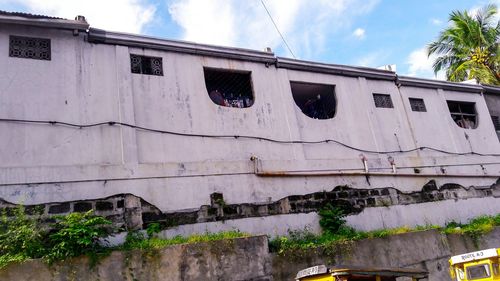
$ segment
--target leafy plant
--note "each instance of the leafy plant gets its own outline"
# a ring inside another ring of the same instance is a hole
[[[342,209],[337,207],[334,207],[330,204],[328,204],[318,212],[320,219],[319,223],[322,228],[324,232],[337,233],[345,224],[347,220],[344,219],[345,215]]]
[[[26,215],[25,212],[24,206],[21,205],[16,208],[9,209],[12,215],[8,217],[6,209],[2,212],[0,220],[0,268],[11,262],[20,262],[30,258],[37,258],[43,256],[43,245],[42,241],[45,233],[40,226],[40,222],[38,218],[31,218]]]
[[[99,241],[111,233],[111,229],[109,226],[111,222],[100,216],[93,215],[92,210],[85,213],[72,213],[65,216],[56,216],[56,221],[51,232],[48,237],[48,252],[44,257],[50,262],[57,260],[63,260],[67,258],[74,257],[86,254],[93,254],[103,252],[104,247]]]

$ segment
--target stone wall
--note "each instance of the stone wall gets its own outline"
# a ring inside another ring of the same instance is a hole
[[[298,270],[323,263],[330,266],[341,265],[376,266],[381,267],[407,267],[423,269],[429,271],[429,281],[451,281],[448,272],[448,259],[453,255],[490,248],[500,247],[500,227],[496,229],[476,240],[460,235],[444,235],[435,230],[409,233],[382,238],[361,240],[325,250],[309,250],[298,255],[290,254],[280,255],[269,253],[267,236],[259,236],[206,243],[177,245],[155,251],[114,252],[109,256],[100,261],[98,265],[90,269],[88,258],[77,258],[49,267],[37,260],[19,264],[10,265],[0,271],[0,280],[11,281],[65,281],[69,280],[130,281],[142,280],[155,281],[189,281],[194,280],[213,281],[270,281],[293,280]]]
[[[448,200],[461,200],[473,198],[500,197],[500,181],[493,185],[485,188],[465,187],[455,184],[448,184],[438,187],[432,179],[417,192],[403,192],[393,187],[366,189],[352,188],[348,186],[337,186],[328,191],[317,192],[301,195],[291,195],[276,201],[253,203],[233,204],[225,201],[223,193],[210,193],[210,205],[202,205],[197,209],[181,210],[174,212],[163,212],[158,208],[141,198],[131,194],[120,194],[105,198],[67,202],[57,202],[26,206],[27,212],[31,214],[37,210],[43,215],[47,222],[51,222],[50,216],[94,210],[96,215],[101,215],[112,221],[117,228],[125,230],[144,229],[151,223],[160,223],[163,230],[171,227],[197,223],[220,222],[256,217],[263,217],[290,214],[299,214],[316,212],[327,204],[342,208],[346,215],[357,215],[366,208],[416,204]],[[15,205],[0,199],[0,209],[5,209],[7,214],[13,214],[11,210]]]
[[[155,251],[147,251],[115,252],[101,261],[98,265],[90,270],[88,258],[78,258],[49,267],[37,260],[19,264],[11,265],[0,271],[0,281],[56,281],[85,280],[116,281],[120,280],[135,281],[189,281],[202,280],[206,281],[217,280],[246,281],[272,281],[270,257],[268,253],[267,237],[261,236],[259,237],[243,238],[206,243],[177,245]]]

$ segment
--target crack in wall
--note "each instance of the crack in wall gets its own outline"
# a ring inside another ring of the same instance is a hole
[[[210,198],[210,205],[202,205],[198,209],[173,212],[163,212],[152,204],[132,194],[119,194],[104,198],[66,202],[54,202],[42,204],[25,206],[26,214],[31,215],[38,213],[43,216],[46,223],[53,222],[52,216],[76,212],[83,212],[94,209],[95,214],[111,220],[116,227],[128,230],[145,228],[152,223],[159,223],[163,229],[180,225],[231,220],[255,217],[262,217],[287,214],[295,214],[316,212],[328,204],[341,208],[346,215],[355,215],[361,213],[365,208],[415,204],[447,200],[462,200],[471,198],[500,197],[500,178],[496,183],[487,188],[465,187],[457,184],[449,183],[438,187],[434,180],[429,181],[420,191],[404,192],[392,187],[363,189],[355,188],[344,185],[336,186],[330,191],[323,191],[300,195],[291,195],[273,202],[230,204],[224,201],[223,193],[211,193]],[[12,209],[17,205],[0,199],[0,208],[8,217],[14,214]]]

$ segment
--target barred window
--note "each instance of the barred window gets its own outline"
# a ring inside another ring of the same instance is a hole
[[[251,72],[209,68],[204,68],[204,75],[207,92],[211,100],[216,104],[220,106],[243,108],[249,107],[253,105],[254,99],[251,78]]]
[[[293,97],[296,104],[306,116],[315,119],[329,119],[335,117],[336,108],[335,85],[331,85],[291,81],[290,84]]]
[[[498,116],[491,116],[494,126],[496,131],[500,131],[500,117]]]
[[[426,107],[423,99],[415,98],[409,98],[409,100],[412,111],[423,112],[427,112]]]
[[[50,39],[38,38],[27,37],[15,36],[11,35],[9,38],[9,57],[25,58],[43,60],[51,60],[51,43]]]
[[[386,94],[382,94],[374,93],[373,95],[375,106],[379,108],[392,108],[394,107],[390,95]]]
[[[131,72],[133,73],[149,75],[163,76],[162,57],[153,57],[131,54],[130,56],[131,68]]]
[[[474,102],[450,101],[446,101],[452,118],[457,125],[462,128],[467,129],[475,129],[477,126],[477,115]]]

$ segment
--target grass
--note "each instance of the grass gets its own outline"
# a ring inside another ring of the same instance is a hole
[[[144,250],[151,249],[158,249],[173,245],[182,244],[186,244],[216,241],[229,239],[249,237],[250,235],[246,233],[241,232],[237,230],[227,231],[215,233],[195,234],[185,237],[180,235],[170,238],[161,238],[154,236],[147,237],[141,232],[130,232],[127,236],[125,243],[117,248],[119,250],[127,250],[140,249]]]
[[[382,229],[371,231],[358,231],[346,225],[341,226],[336,233],[325,231],[321,234],[313,234],[307,229],[296,231],[289,231],[288,235],[274,238],[269,241],[270,250],[281,255],[287,255],[300,253],[306,250],[310,250],[318,248],[331,248],[333,246],[363,239],[382,238],[393,235],[405,233],[435,229],[446,234],[457,234],[468,235],[476,241],[480,236],[493,230],[494,227],[500,226],[500,214],[493,216],[481,216],[470,220],[464,224],[451,221],[444,226],[432,225],[422,225],[414,227],[403,226],[398,228]]]

